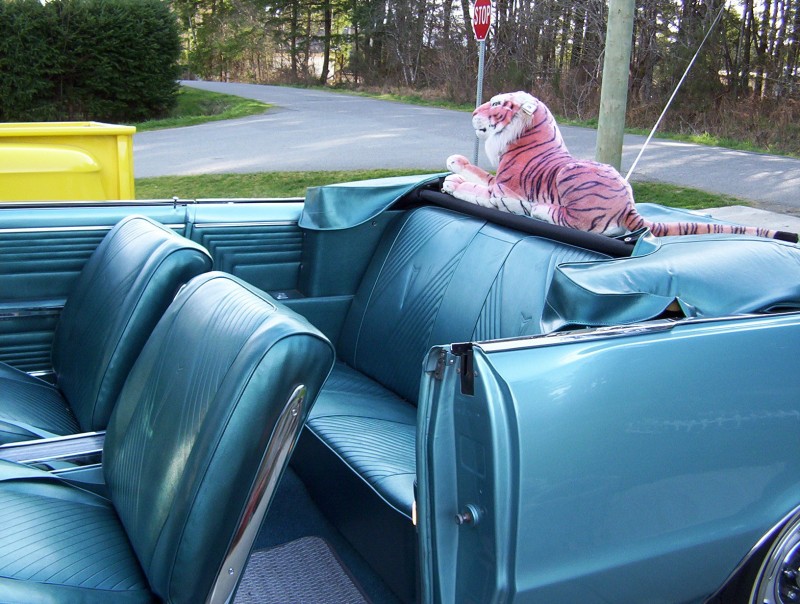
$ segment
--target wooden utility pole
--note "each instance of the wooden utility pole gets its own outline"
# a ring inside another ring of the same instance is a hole
[[[608,18],[602,79],[597,141],[595,157],[598,162],[609,164],[620,170],[627,98],[635,0],[610,0]]]

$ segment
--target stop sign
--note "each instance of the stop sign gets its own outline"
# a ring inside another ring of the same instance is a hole
[[[491,5],[491,0],[475,0],[472,23],[475,36],[477,41],[484,41],[487,37],[490,25],[492,8]]]

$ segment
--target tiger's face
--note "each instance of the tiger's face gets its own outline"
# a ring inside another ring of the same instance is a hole
[[[496,95],[489,101],[481,105],[473,112],[472,123],[478,137],[485,140],[486,152],[491,162],[496,165],[509,144],[518,138],[531,122],[531,117],[539,105],[539,100],[528,93],[521,91]]]

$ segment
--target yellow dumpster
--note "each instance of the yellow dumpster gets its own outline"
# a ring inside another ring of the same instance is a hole
[[[93,200],[134,199],[133,156],[133,136],[136,127],[115,125],[96,122],[40,122],[36,123],[0,123],[0,201],[59,200]]]

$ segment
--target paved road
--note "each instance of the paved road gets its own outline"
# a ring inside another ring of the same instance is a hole
[[[135,173],[136,177],[208,173],[307,170],[339,170],[381,168],[416,168],[444,172],[446,156],[455,152],[472,155],[474,133],[467,113],[424,107],[314,90],[254,85],[205,82],[184,82],[191,86],[257,99],[277,106],[268,113],[243,119],[137,134],[134,139]]]
[[[475,140],[468,113],[418,106],[321,91],[257,85],[207,82],[183,82],[190,86],[257,99],[277,106],[268,113],[247,118],[184,128],[146,132],[134,136],[135,173],[137,177],[210,173],[305,170],[337,170],[391,167],[443,171],[446,157],[455,152],[471,157]],[[664,182],[734,195],[755,203],[758,207],[800,216],[800,160],[664,140],[652,140],[632,178]],[[594,156],[596,130],[564,126],[563,135],[573,155],[588,159]],[[623,150],[623,174],[632,163],[646,137],[626,135]]]

